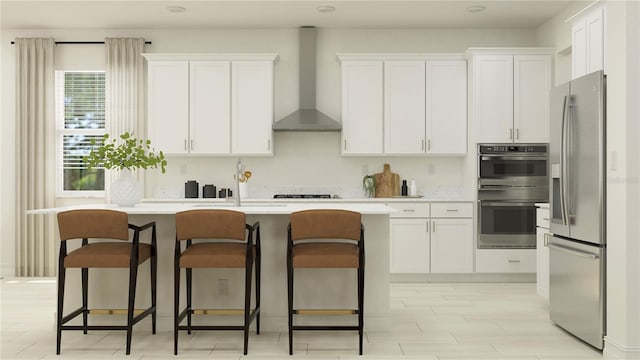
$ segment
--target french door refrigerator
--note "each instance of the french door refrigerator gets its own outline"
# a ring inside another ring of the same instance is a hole
[[[596,348],[603,349],[603,338],[606,332],[605,302],[606,238],[606,212],[605,205],[606,189],[605,122],[606,78],[601,70],[560,85],[551,91],[551,139],[549,152],[551,171],[550,181],[551,237],[548,243],[550,260],[550,318],[556,324]]]

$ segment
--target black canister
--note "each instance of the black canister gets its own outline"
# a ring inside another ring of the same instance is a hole
[[[199,196],[199,186],[197,182],[193,180],[192,180],[185,182],[185,198],[198,198]]]
[[[203,188],[203,198],[216,198],[216,187],[213,185],[204,185]]]
[[[227,196],[227,190],[224,188],[223,188],[219,190],[218,195],[219,198],[226,198]]]

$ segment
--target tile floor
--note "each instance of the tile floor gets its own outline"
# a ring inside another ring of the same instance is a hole
[[[547,304],[535,294],[535,283],[482,283],[410,284],[400,283],[391,285],[392,326],[386,331],[366,332],[364,356],[357,356],[357,335],[348,333],[302,332],[294,334],[294,358],[333,360],[360,359],[492,359],[583,360],[602,359],[602,354],[564,332],[549,321]],[[264,333],[250,336],[249,356],[242,356],[242,336],[240,332],[196,332],[190,336],[181,333],[180,354],[176,357],[172,355],[172,332],[160,332],[152,336],[143,324],[134,334],[131,356],[124,356],[124,332],[91,332],[87,335],[73,331],[63,332],[62,355],[55,356],[55,332],[53,326],[55,303],[55,279],[14,278],[0,280],[1,302],[1,359],[175,359],[288,359],[287,333]]]

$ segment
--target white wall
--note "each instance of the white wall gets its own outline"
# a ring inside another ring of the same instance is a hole
[[[1,64],[1,97],[0,146],[2,169],[2,189],[0,195],[2,216],[1,239],[1,265],[3,274],[11,275],[14,264],[14,218],[12,213],[14,197],[15,146],[13,47],[10,43],[15,37],[52,37],[60,41],[100,40],[107,36],[142,37],[153,42],[146,52],[276,52],[281,57],[275,68],[275,119],[283,117],[296,109],[298,104],[297,47],[297,29],[232,29],[184,30],[142,29],[128,30],[56,29],[51,30],[4,30],[0,36]],[[419,191],[426,192],[437,186],[471,186],[475,174],[469,157],[341,157],[339,153],[340,133],[275,133],[274,138],[275,157],[243,158],[247,168],[253,171],[250,193],[284,190],[283,186],[310,186],[312,191],[342,192],[345,196],[361,195],[360,188],[362,175],[380,172],[385,161],[390,163],[392,170],[404,178],[417,180]],[[340,67],[334,55],[339,52],[462,52],[469,47],[494,46],[535,46],[536,35],[534,30],[451,29],[383,30],[318,29],[317,104],[321,111],[340,120]],[[199,158],[171,157],[166,175],[154,170],[147,171],[146,197],[179,193],[181,197],[185,180],[196,179],[200,184],[213,183],[219,186],[231,186],[232,159],[224,157],[205,157]],[[61,68],[103,66],[104,49],[100,46],[88,45],[58,45],[56,49],[56,67]],[[59,199],[58,204],[69,204],[83,201],[96,202],[96,198],[80,200]]]

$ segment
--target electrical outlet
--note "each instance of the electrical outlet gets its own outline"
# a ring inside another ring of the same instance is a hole
[[[186,175],[187,173],[187,164],[181,164],[180,167],[180,175]]]
[[[218,279],[218,295],[223,296],[228,296],[229,290],[229,283],[228,279]]]

